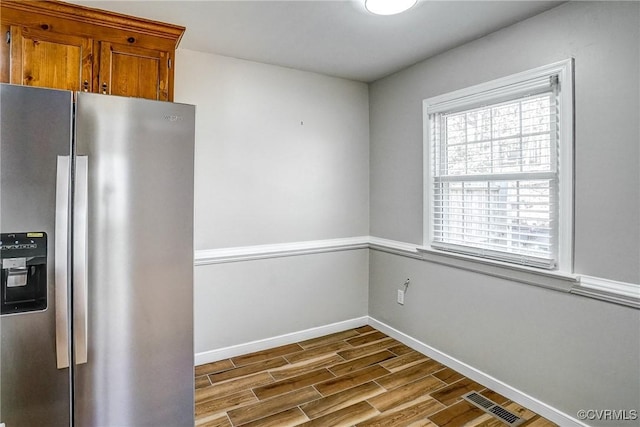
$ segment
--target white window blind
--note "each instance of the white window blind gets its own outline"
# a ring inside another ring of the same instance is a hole
[[[559,135],[558,80],[556,76],[544,76],[489,92],[459,98],[427,108],[430,147],[431,247],[438,249],[542,268],[553,269],[557,267],[559,231],[558,216],[559,198],[558,147]]]

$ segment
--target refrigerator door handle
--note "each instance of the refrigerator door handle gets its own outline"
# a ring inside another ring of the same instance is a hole
[[[88,156],[76,156],[74,207],[74,231],[73,235],[74,255],[73,280],[74,294],[74,326],[75,348],[75,364],[82,364],[87,362],[88,344],[88,294],[87,290],[88,274],[87,268],[88,262],[88,169]]]
[[[55,237],[55,305],[57,369],[69,368],[69,354],[70,350],[69,337],[68,293],[69,279],[69,267],[67,255],[69,251],[69,232],[68,228],[69,208],[70,156],[58,156],[57,165]],[[75,160],[76,164],[75,175],[73,251],[74,255],[73,272],[74,307],[73,312],[75,359],[76,364],[87,363],[87,308],[88,304],[87,291],[87,248],[88,224],[87,220],[88,210],[88,160],[86,156],[77,156]]]
[[[68,243],[69,231],[68,226],[69,212],[70,156],[58,156],[57,161],[55,232],[55,265],[54,269],[55,283],[55,309],[57,369],[63,369],[69,367],[69,349],[68,284],[69,261],[67,256],[69,248]]]

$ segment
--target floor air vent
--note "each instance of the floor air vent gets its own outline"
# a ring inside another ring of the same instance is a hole
[[[470,392],[463,396],[463,398],[484,411],[499,419],[508,425],[514,427],[519,425],[525,421],[525,420],[512,413],[501,406],[479,394],[476,392]]]

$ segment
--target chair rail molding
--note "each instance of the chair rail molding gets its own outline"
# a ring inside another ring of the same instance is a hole
[[[427,249],[417,244],[392,240],[373,236],[356,236],[352,237],[236,247],[196,250],[194,256],[195,266],[199,266],[235,262],[353,250],[370,249],[427,262],[435,263],[520,282],[561,292],[573,294],[640,309],[640,284],[623,282],[574,273],[569,274],[523,267],[490,260],[484,260],[462,255]]]
[[[575,285],[570,292],[575,294],[594,298],[632,307],[636,308],[640,308],[640,284],[628,283],[590,276],[582,275],[580,277],[579,284]]]
[[[321,240],[296,242],[272,244],[200,250],[195,250],[195,266],[233,262],[247,261],[270,258],[284,257],[302,255],[360,249],[365,249],[369,248],[369,236],[359,236],[355,237]]]

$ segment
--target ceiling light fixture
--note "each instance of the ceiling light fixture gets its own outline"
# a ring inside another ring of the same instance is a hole
[[[381,15],[392,15],[400,13],[405,11],[409,9],[414,6],[417,2],[417,0],[365,0],[365,6],[368,11],[374,14]]]

